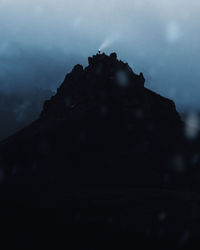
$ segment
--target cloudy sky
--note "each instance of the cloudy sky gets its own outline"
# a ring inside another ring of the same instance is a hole
[[[93,0],[0,0],[0,91],[22,91],[31,87],[55,89],[61,82],[67,72],[77,63],[87,64],[87,57],[94,53],[100,48],[108,53],[116,51],[120,59],[127,61],[136,73],[143,72],[147,80],[146,86],[167,97],[174,99],[179,110],[190,109],[200,110],[200,45],[200,35],[199,31],[200,21],[200,0]]]

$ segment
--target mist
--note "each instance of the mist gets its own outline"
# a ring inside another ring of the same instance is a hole
[[[103,0],[99,1],[93,0],[33,0],[0,0],[0,88],[0,92],[15,92],[28,90],[32,88],[56,90],[66,75],[76,63],[87,65],[87,57],[97,52],[99,48],[107,53],[117,51],[119,59],[128,62],[136,73],[143,72],[146,79],[146,87],[174,100],[179,111],[200,110],[200,103],[199,94],[200,88],[199,81],[200,77],[199,64],[200,52],[199,48],[200,38],[198,31],[200,20],[199,16],[200,2],[196,0],[176,0],[172,1],[162,0]]]

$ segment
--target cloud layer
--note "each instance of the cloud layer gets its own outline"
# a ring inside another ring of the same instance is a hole
[[[199,16],[200,2],[196,0],[189,1],[185,0],[122,0],[51,0],[0,0],[0,89],[8,91],[30,87],[55,88],[75,63],[82,63],[86,65],[88,56],[96,52],[100,47],[106,52],[117,51],[120,59],[127,61],[137,73],[143,71],[147,81],[146,86],[175,100],[179,109],[200,109],[199,93],[200,89],[199,81],[200,77],[199,63],[200,53],[199,47],[200,41],[199,28],[200,20]]]

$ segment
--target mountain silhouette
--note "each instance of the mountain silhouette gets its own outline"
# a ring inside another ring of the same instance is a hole
[[[157,228],[152,221],[159,217],[160,221],[164,221],[167,215],[177,219],[175,231],[178,232],[177,243],[186,230],[182,225],[186,222],[184,218],[184,211],[193,209],[195,203],[195,211],[199,209],[198,204],[199,197],[197,193],[191,195],[186,200],[184,193],[198,191],[198,169],[199,159],[194,158],[198,151],[199,141],[199,136],[192,140],[185,135],[185,125],[181,120],[173,101],[163,97],[145,87],[145,79],[142,73],[138,75],[125,63],[117,59],[117,53],[108,55],[100,53],[88,58],[89,65],[85,68],[79,64],[74,67],[71,73],[67,74],[57,93],[44,103],[43,109],[38,119],[27,127],[0,143],[1,188],[0,195],[2,206],[2,214],[6,215],[3,225],[11,225],[14,229],[20,221],[31,232],[40,225],[49,233],[49,228],[54,232],[56,225],[64,224],[68,228],[76,232],[91,231],[91,223],[97,232],[108,230],[143,232],[139,235],[143,238],[148,230],[155,233],[153,240],[157,240]],[[160,239],[167,242],[167,236],[175,224],[171,223],[165,225],[166,234]],[[127,209],[127,219],[120,208]],[[9,209],[14,209],[13,215],[8,214]],[[28,226],[26,218],[32,221]],[[151,212],[147,216],[145,209]],[[178,219],[176,213],[181,210]],[[105,219],[99,219],[102,215]]]

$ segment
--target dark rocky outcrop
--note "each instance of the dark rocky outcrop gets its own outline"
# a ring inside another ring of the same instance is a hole
[[[58,89],[56,95],[45,103],[39,119],[33,124],[14,136],[7,139],[0,146],[1,154],[5,161],[8,154],[9,169],[10,173],[17,168],[20,173],[32,168],[33,161],[40,170],[45,169],[43,175],[47,175],[46,170],[55,172],[55,168],[62,172],[75,172],[77,184],[93,182],[101,185],[106,183],[110,185],[123,183],[127,183],[127,177],[129,185],[162,185],[162,180],[167,178],[171,170],[168,163],[171,159],[181,152],[183,141],[182,134],[183,124],[173,102],[145,88],[143,74],[138,75],[134,73],[127,63],[117,60],[117,54],[113,53],[109,56],[102,54],[98,54],[89,59],[89,64],[85,69],[80,65],[76,65]],[[10,150],[15,156],[10,161]],[[140,178],[136,177],[139,173],[143,174]],[[16,167],[16,161],[20,167]],[[4,172],[8,172],[7,166]],[[81,175],[77,174],[81,170]],[[65,177],[70,176],[66,173]],[[98,182],[95,178],[99,178]]]
[[[176,219],[177,211],[172,209],[175,200],[179,209],[191,209],[191,198],[195,203],[195,209],[199,209],[198,205],[199,195],[190,195],[187,200],[182,192],[188,192],[197,187],[194,178],[199,161],[195,162],[196,169],[191,162],[198,149],[199,142],[198,138],[190,142],[185,136],[183,124],[173,102],[144,87],[145,79],[142,73],[138,75],[134,73],[128,64],[118,60],[115,52],[109,56],[103,53],[88,58],[89,64],[85,69],[80,65],[76,65],[58,89],[56,95],[45,103],[39,118],[29,126],[0,143],[0,158],[2,183],[1,196],[2,201],[9,206],[25,207],[23,211],[35,208],[36,214],[45,225],[46,230],[49,225],[48,218],[55,227],[57,220],[53,211],[57,209],[62,217],[64,224],[73,227],[79,225],[79,230],[90,225],[90,220],[94,221],[95,228],[101,231],[103,221],[98,217],[102,207],[104,217],[111,215],[111,225],[103,225],[109,230],[115,230],[112,222],[117,216],[121,216],[120,207],[126,208],[129,200],[131,205],[128,215],[132,226],[124,218],[122,223],[114,221],[118,229],[123,231],[123,222],[127,230],[136,232],[139,221],[131,211],[138,214],[138,219],[142,217],[146,207],[150,213],[147,217],[148,226],[140,224],[143,236],[148,228],[154,233],[155,229],[153,221],[160,212],[163,221],[162,208],[169,215]],[[83,216],[86,222],[79,223],[79,212],[86,212],[85,205],[90,212],[94,199],[95,213]],[[180,222],[183,218],[183,212],[178,219],[179,226],[175,229],[180,233],[182,227]],[[64,211],[71,213],[76,222],[71,221]],[[44,215],[41,211],[44,207],[48,208],[49,214]],[[169,233],[173,224],[166,225],[165,230]],[[106,204],[106,193],[113,202]],[[150,205],[151,201],[155,200],[155,205]],[[16,216],[20,213],[17,208]],[[140,199],[144,199],[143,206]],[[154,193],[158,198],[156,202]],[[99,200],[100,193],[103,198]],[[148,189],[149,195],[145,195]]]

